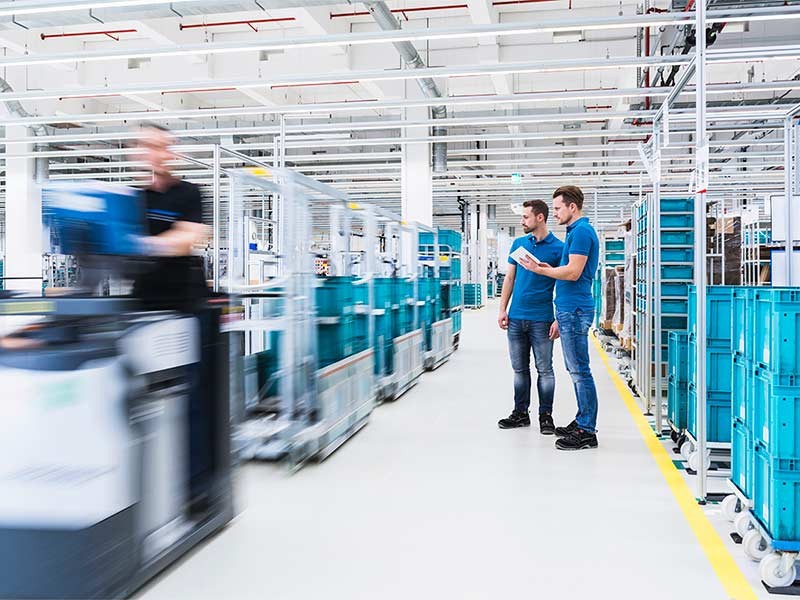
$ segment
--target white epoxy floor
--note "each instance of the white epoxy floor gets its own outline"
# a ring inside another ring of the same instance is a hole
[[[140,596],[147,600],[212,598],[289,600],[300,599],[436,599],[627,598],[670,599],[679,597],[721,600],[727,597],[644,444],[595,349],[590,349],[600,400],[599,449],[572,454],[554,450],[554,438],[540,436],[537,427],[507,431],[497,429],[496,421],[512,409],[512,377],[504,335],[497,327],[495,302],[480,311],[466,311],[460,350],[437,371],[425,374],[419,384],[397,402],[377,407],[370,424],[324,463],[309,466],[291,477],[276,465],[250,464],[239,473],[237,491],[241,514],[230,527],[151,584]],[[559,351],[556,357],[556,422],[565,425],[575,414],[575,398]]]

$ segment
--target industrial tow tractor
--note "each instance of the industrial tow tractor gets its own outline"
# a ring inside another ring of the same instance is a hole
[[[191,314],[145,311],[132,299],[104,297],[24,297],[6,293],[0,304],[0,387],[4,390],[0,416],[0,597],[29,598],[112,598],[128,596],[207,537],[224,527],[233,517],[230,439],[229,335],[219,332],[226,299],[214,297]],[[95,247],[93,251],[114,253],[121,249]],[[111,193],[101,196],[109,205],[116,200]],[[114,228],[114,218],[97,227]]]

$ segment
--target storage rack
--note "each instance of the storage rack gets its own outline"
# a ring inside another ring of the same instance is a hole
[[[600,254],[597,274],[594,283],[595,311],[595,327],[609,331],[613,330],[611,323],[605,323],[603,318],[606,298],[605,279],[605,269],[624,265],[625,259],[625,241],[624,237],[616,233],[603,232],[600,237]]]
[[[635,384],[646,411],[655,416],[656,432],[662,432],[667,422],[665,400],[668,354],[668,337],[670,331],[685,331],[688,326],[688,288],[693,279],[694,244],[694,216],[692,210],[694,202],[693,198],[661,198],[657,210],[653,196],[649,195],[632,208],[635,241],[636,265],[634,329],[636,333],[633,357],[635,365]]]
[[[424,269],[432,271],[431,265],[438,264],[438,293],[435,304],[431,308],[431,322],[426,325],[427,352],[431,355],[426,363],[432,368],[441,364],[459,343],[465,295],[462,282],[463,236],[459,231],[439,228],[434,232],[419,232],[419,260]]]

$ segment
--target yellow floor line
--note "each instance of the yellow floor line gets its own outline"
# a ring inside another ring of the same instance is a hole
[[[676,469],[672,460],[639,408],[638,404],[618,373],[613,369],[597,338],[591,337],[614,384],[638,428],[640,433],[659,468],[665,480],[727,594],[734,600],[744,600],[757,599],[755,592],[707,518],[680,472]]]

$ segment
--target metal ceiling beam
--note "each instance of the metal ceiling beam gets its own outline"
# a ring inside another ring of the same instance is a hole
[[[182,45],[178,47],[128,49],[108,51],[87,51],[63,55],[56,54],[6,58],[0,59],[0,68],[49,64],[179,56],[297,49],[317,47],[344,46],[422,40],[437,40],[475,37],[520,35],[573,30],[595,30],[686,25],[694,22],[692,13],[673,13],[656,13],[627,16],[563,19],[539,22],[476,25],[445,29],[403,30],[395,32],[377,32],[303,37],[290,40],[247,42],[221,42]],[[757,20],[771,20],[800,18],[800,8],[792,6],[763,9],[750,9],[744,12],[731,9],[709,11],[709,23]],[[0,16],[18,14],[16,8],[0,9]],[[127,0],[141,4],[153,4],[142,0]],[[90,5],[98,3],[84,2],[77,5]]]

